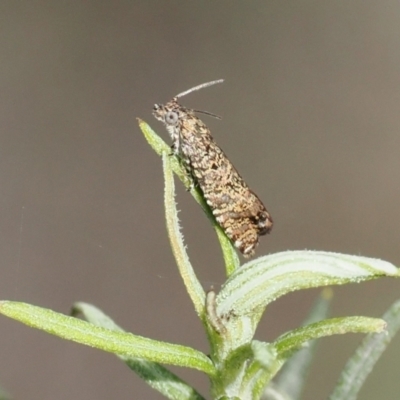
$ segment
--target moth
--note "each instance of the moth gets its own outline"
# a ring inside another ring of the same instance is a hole
[[[210,115],[219,118],[211,113],[186,108],[178,103],[178,99],[194,91],[222,82],[222,79],[205,83],[192,88],[177,95],[165,104],[155,104],[153,110],[153,116],[164,124],[172,140],[172,152],[178,157],[192,179],[194,184],[199,186],[205,199],[218,223],[235,246],[245,257],[253,256],[259,240],[259,236],[265,235],[271,231],[273,224],[273,220],[258,196],[250,189],[222,150],[214,140],[207,126],[197,117],[196,112]]]

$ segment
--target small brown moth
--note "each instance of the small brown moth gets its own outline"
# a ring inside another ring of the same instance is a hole
[[[267,234],[271,231],[273,223],[272,218],[256,194],[252,192],[221,149],[214,140],[208,128],[195,114],[196,110],[188,109],[178,104],[178,98],[197,90],[222,82],[222,79],[199,85],[177,95],[165,105],[155,104],[153,110],[153,114],[157,120],[163,122],[173,142],[172,147],[173,153],[178,156],[195,184],[199,186],[218,223],[230,239],[245,257],[252,256],[258,243],[259,236]],[[197,111],[206,114],[216,116],[207,112]]]

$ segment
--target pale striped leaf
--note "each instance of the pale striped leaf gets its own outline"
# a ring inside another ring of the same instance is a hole
[[[378,278],[384,276],[398,277],[399,273],[397,268],[389,262],[378,259],[335,253],[316,251],[287,251],[258,258],[245,264],[234,273],[223,286],[217,298],[217,310],[220,315],[227,316],[231,315],[240,316],[255,314],[259,319],[261,312],[268,304],[287,293],[302,289],[359,282]]]

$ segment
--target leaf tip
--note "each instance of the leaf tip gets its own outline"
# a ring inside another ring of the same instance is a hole
[[[145,121],[138,117],[136,119],[140,128],[143,129],[143,128],[146,124]]]

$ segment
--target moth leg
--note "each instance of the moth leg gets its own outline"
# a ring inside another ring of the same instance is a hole
[[[176,154],[175,151],[175,146],[173,143],[170,147],[170,151],[168,155],[170,156],[174,156]]]
[[[179,158],[180,164],[182,167],[186,172],[186,176],[189,184],[185,191],[189,192],[198,187],[198,183],[193,173],[193,171],[190,164],[184,159],[183,158],[178,156]]]

